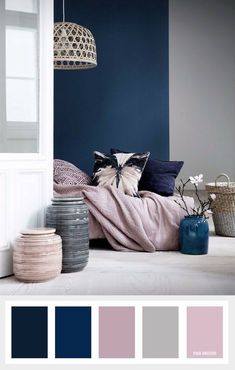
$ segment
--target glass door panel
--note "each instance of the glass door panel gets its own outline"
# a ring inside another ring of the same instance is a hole
[[[39,7],[38,0],[0,0],[0,38],[2,46],[0,52],[0,91],[0,153],[34,153],[38,152],[39,144],[39,50]]]

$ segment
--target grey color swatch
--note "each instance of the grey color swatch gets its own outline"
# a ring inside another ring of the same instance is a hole
[[[178,358],[178,307],[143,307],[143,358]]]

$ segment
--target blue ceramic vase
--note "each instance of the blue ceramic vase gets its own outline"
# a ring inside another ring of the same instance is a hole
[[[208,254],[209,232],[209,228],[208,223],[205,217],[191,215],[193,216],[187,216],[182,220],[181,220],[179,232],[180,236],[180,252],[186,254],[197,255]]]

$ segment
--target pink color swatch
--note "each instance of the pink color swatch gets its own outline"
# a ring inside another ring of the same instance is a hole
[[[99,358],[135,358],[135,311],[134,307],[99,307]]]
[[[187,307],[187,358],[223,358],[223,307]]]

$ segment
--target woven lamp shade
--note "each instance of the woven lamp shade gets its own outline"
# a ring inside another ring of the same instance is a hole
[[[80,69],[87,69],[96,67],[97,65],[96,46],[94,38],[91,32],[87,29],[81,26],[74,23],[66,22],[58,22],[54,24],[54,69],[65,69],[69,70]]]

